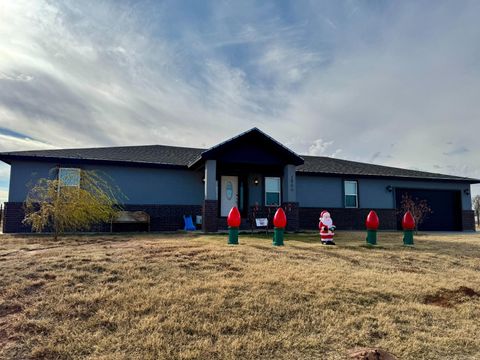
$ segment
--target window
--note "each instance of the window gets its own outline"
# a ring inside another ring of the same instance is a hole
[[[79,187],[80,185],[80,169],[76,168],[59,168],[58,178],[60,183],[60,186],[68,187],[72,186],[73,187]]]
[[[344,183],[345,203],[345,207],[348,208],[357,208],[358,206],[358,186],[357,181],[345,181]]]
[[[281,194],[280,189],[280,178],[278,177],[266,177],[265,180],[265,205],[267,206],[271,206],[280,205]]]

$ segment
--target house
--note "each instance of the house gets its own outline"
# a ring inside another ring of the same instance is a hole
[[[30,228],[21,224],[24,215],[22,205],[33,182],[38,178],[52,176],[52,167],[60,177],[81,169],[102,171],[112,178],[128,199],[124,205],[125,210],[148,212],[151,219],[151,231],[176,230],[182,228],[184,214],[201,215],[203,231],[212,232],[227,228],[226,217],[232,206],[238,206],[243,218],[242,228],[249,227],[247,220],[255,207],[257,217],[269,216],[280,204],[286,209],[288,224],[287,230],[316,229],[320,212],[324,209],[330,210],[338,229],[363,229],[366,216],[371,209],[376,210],[381,221],[381,229],[399,229],[399,209],[402,195],[409,194],[413,197],[427,200],[433,211],[423,225],[423,230],[464,231],[475,229],[469,186],[480,181],[475,179],[375,165],[325,157],[300,156],[258,129],[254,128],[208,149],[189,148],[159,145],[13,152],[0,153],[0,160],[11,165],[9,199],[5,206],[4,233],[29,232]]]

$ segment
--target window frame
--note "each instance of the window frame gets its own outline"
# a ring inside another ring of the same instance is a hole
[[[70,167],[58,167],[58,171],[57,178],[59,184],[59,188],[66,187],[75,187],[80,188],[81,182],[81,170],[80,168]],[[69,184],[62,183],[61,178],[61,172],[66,170],[70,171],[75,170],[78,174],[78,184],[71,185]]]
[[[358,181],[356,180],[344,180],[343,183],[344,203],[344,207],[353,209],[355,208],[359,208],[359,190]],[[355,185],[355,194],[349,193],[347,193],[347,191],[346,187],[347,183],[354,183]],[[347,206],[347,196],[355,196],[355,206]]]
[[[265,176],[264,179],[264,205],[267,207],[277,207],[281,206],[282,198],[282,184],[281,177],[277,176]],[[277,179],[278,181],[278,188],[279,188],[278,192],[276,191],[267,191],[267,179]],[[267,193],[273,193],[278,194],[279,203],[277,204],[267,204]]]

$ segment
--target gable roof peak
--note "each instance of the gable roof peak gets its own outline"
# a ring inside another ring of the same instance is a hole
[[[269,135],[257,127],[254,127],[250,129],[243,132],[207,149],[200,154],[200,156],[190,163],[189,168],[197,164],[203,160],[206,160],[212,157],[230,144],[240,141],[244,138],[253,134],[259,135],[263,140],[268,142],[272,144],[280,151],[285,154],[291,163],[298,166],[304,164],[304,159],[299,155],[278,141],[273,138]]]

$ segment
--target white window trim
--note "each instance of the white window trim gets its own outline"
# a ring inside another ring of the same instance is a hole
[[[63,167],[59,167],[58,171],[58,175],[59,187],[80,187],[81,177],[81,169],[77,168]],[[79,178],[79,183],[74,185],[63,184],[60,179],[61,179],[61,174],[62,170],[70,170],[68,171],[74,170],[78,172]]]
[[[281,178],[279,177],[264,177],[265,190],[264,191],[264,200],[265,206],[270,207],[281,206],[281,200],[282,202],[281,193]],[[279,186],[279,190],[278,192],[274,191],[268,191],[268,193],[278,193],[279,195],[279,204],[275,205],[268,205],[267,202],[267,188],[266,190],[267,179],[278,179]]]
[[[359,207],[358,194],[358,181],[352,180],[345,180],[344,183],[344,204],[345,208],[357,208]],[[346,184],[348,183],[354,183],[355,185],[355,194],[351,193],[347,193],[346,188]],[[349,196],[355,196],[355,206],[347,206],[346,196],[348,195]]]

